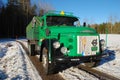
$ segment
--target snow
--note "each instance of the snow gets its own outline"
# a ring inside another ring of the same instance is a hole
[[[26,53],[22,47],[19,43],[15,42],[15,40],[11,39],[3,39],[1,40],[0,41],[0,80],[42,80],[34,66],[31,62],[26,54]],[[120,35],[118,34],[109,34],[106,36],[105,34],[101,34],[100,37],[101,39],[105,39],[105,41],[107,36],[107,43],[106,52],[108,53],[108,57],[102,58],[102,60],[100,64],[101,65],[95,68],[96,69],[102,71],[111,75],[113,75],[119,78],[120,78],[120,46]],[[72,67],[69,68],[58,73],[66,80],[98,80],[98,79],[91,75],[76,68]],[[26,44],[25,39],[22,39],[23,43],[27,46],[27,42]]]
[[[98,69],[101,71],[105,71],[104,72],[114,76],[120,78],[120,66],[119,68],[120,64],[120,35],[116,34],[109,34],[108,36],[108,40],[107,43],[108,41],[107,46],[107,52],[109,52],[109,56],[107,57],[102,59],[101,64],[100,66],[95,69]],[[101,37],[105,39],[105,36],[107,35],[101,35]]]
[[[66,70],[63,70],[65,71],[58,73],[64,78],[66,79],[64,80],[99,80],[99,79],[93,76],[91,76],[87,73],[78,69],[79,68],[72,67]]]
[[[106,35],[107,37],[107,47],[111,47],[115,48],[116,47],[120,47],[120,35],[118,34],[110,34],[104,35],[106,34],[102,34],[101,33],[100,38],[106,40]]]
[[[33,65],[27,56],[24,50],[21,45],[13,40],[14,41],[9,40],[11,41],[7,40],[9,41],[2,40],[1,42],[0,40],[0,80],[5,80],[3,79],[8,80],[42,80],[37,71],[34,67]]]

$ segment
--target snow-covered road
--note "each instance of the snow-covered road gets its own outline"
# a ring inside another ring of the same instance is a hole
[[[0,42],[0,80],[5,80],[3,79],[8,80],[42,80],[35,68],[27,56],[26,53],[20,44],[14,41],[3,41],[5,42]]]
[[[0,80],[32,80],[41,80],[41,78],[36,70],[27,56],[26,53],[19,43],[16,42],[12,40],[8,39],[9,40],[0,40]],[[120,35],[114,34],[109,34],[108,36],[107,34],[108,39],[107,44],[107,52],[109,52],[109,57],[105,58],[102,59],[101,64],[101,65],[95,68],[95,69],[106,72],[107,73],[115,76],[120,78],[119,76],[120,74],[120,42]],[[65,80],[98,80],[93,76],[92,76],[87,73],[83,72],[76,68],[72,67],[69,68],[59,73]],[[106,36],[107,35],[100,35],[102,39],[106,39]],[[26,45],[26,42],[23,43]]]

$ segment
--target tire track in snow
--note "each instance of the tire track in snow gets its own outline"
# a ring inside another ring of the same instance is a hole
[[[58,74],[46,75],[42,66],[42,64],[39,60],[37,56],[29,56],[29,58],[34,66],[35,66],[36,69],[43,80],[65,80]],[[26,46],[24,45],[22,41],[18,41],[22,46],[25,50],[27,53],[28,51],[28,50]],[[27,54],[26,53],[26,55],[27,55]]]
[[[99,80],[99,79],[88,73],[86,73],[86,72],[74,67],[72,67],[59,73],[62,77],[64,77],[65,80]]]
[[[38,72],[28,57],[25,51],[19,43],[18,44],[19,48],[20,47],[22,55],[24,59],[24,64],[26,72],[28,68],[29,71],[30,69],[32,73],[27,73],[30,74],[30,76],[34,76],[32,78],[32,80],[42,80],[41,77],[40,77]],[[30,66],[26,66],[26,64],[28,65]],[[27,77],[27,76],[26,75],[26,77]]]

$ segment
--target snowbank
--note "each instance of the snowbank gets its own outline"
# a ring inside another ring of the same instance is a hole
[[[28,58],[24,50],[25,49],[22,49],[21,45],[18,43],[14,41],[10,41],[6,42],[7,41],[2,41],[0,44],[0,80],[5,80],[3,79],[12,80],[42,80],[38,73],[35,69],[34,67]]]

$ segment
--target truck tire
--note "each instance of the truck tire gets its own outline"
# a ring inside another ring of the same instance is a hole
[[[96,62],[87,62],[83,64],[86,66],[89,67],[94,67],[95,63]]]
[[[100,64],[100,60],[97,61],[84,63],[85,66],[90,67],[96,67]]]
[[[95,63],[93,67],[96,67],[100,65],[101,60],[97,60],[96,62],[95,60]]]
[[[43,48],[42,63],[43,67],[46,75],[51,74],[55,73],[54,72],[54,66],[53,62],[49,63],[49,54],[47,53],[49,53],[47,49],[45,48]]]
[[[29,54],[30,56],[34,56],[35,54],[35,45],[34,44],[30,44],[28,43]]]

